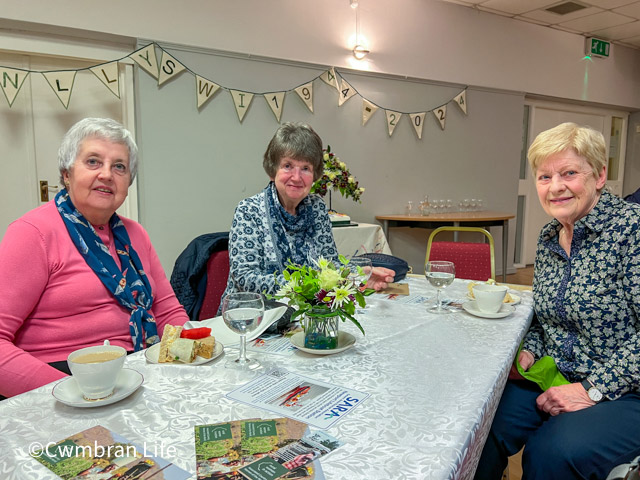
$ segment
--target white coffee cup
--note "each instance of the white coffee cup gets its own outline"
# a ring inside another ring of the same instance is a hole
[[[479,310],[485,313],[496,313],[500,310],[509,287],[504,286],[479,284],[473,286],[473,293]]]
[[[123,367],[127,352],[123,347],[109,345],[108,339],[104,345],[88,347],[77,350],[69,354],[67,361],[69,368],[79,387],[85,400],[99,400],[112,395],[118,376]]]

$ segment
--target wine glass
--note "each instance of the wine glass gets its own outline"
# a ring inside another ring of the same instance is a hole
[[[227,295],[223,301],[222,310],[222,314],[225,324],[234,332],[240,335],[240,348],[239,357],[232,361],[227,362],[226,367],[243,370],[255,370],[260,367],[260,363],[255,359],[246,357],[246,334],[255,330],[261,323],[265,309],[262,294],[249,292],[238,292]]]
[[[347,266],[350,271],[348,278],[353,281],[357,288],[365,286],[372,274],[372,270],[373,268],[371,259],[364,257],[351,257]]]
[[[437,289],[436,304],[428,309],[429,311],[440,314],[445,313],[449,313],[449,310],[443,307],[440,295],[441,289],[445,288],[453,283],[455,276],[455,266],[453,262],[447,261],[427,261],[425,265],[425,275],[430,284]]]

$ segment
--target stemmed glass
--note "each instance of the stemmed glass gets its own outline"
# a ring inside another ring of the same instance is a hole
[[[366,257],[351,257],[347,266],[350,270],[348,277],[350,279],[354,282],[357,287],[365,286],[372,274],[372,260]]]
[[[222,314],[225,324],[234,332],[240,335],[240,348],[239,357],[232,361],[228,361],[225,366],[231,368],[242,370],[255,370],[260,367],[260,363],[255,359],[246,357],[246,334],[255,330],[261,323],[265,309],[262,294],[249,292],[238,292],[227,295],[223,301],[222,310]]]
[[[430,311],[439,314],[451,312],[449,310],[443,307],[440,295],[441,289],[445,288],[453,283],[455,276],[455,266],[453,262],[447,261],[427,261],[425,265],[425,275],[430,284],[437,289],[436,304],[428,309]]]

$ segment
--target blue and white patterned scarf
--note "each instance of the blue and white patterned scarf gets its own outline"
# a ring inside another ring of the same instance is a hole
[[[313,236],[315,229],[313,209],[306,196],[297,207],[297,215],[290,215],[279,202],[278,195],[274,182],[270,182],[264,190],[269,224],[273,241],[279,256],[281,271],[285,269],[288,259],[301,266],[307,264],[310,252],[310,246],[313,242]],[[293,243],[293,250],[285,232],[291,232],[302,237]]]
[[[151,286],[138,256],[133,248],[125,226],[115,212],[110,219],[109,225],[113,234],[116,250],[121,262],[122,272],[118,267],[108,248],[97,234],[90,222],[75,208],[66,189],[62,189],[55,197],[55,204],[73,242],[88,265],[96,274],[101,281],[123,307],[131,312],[129,323],[130,332],[135,352],[159,342],[156,322],[149,312],[153,303]]]

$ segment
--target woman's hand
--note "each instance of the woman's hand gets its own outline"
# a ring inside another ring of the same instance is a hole
[[[393,282],[395,275],[395,271],[387,268],[381,267],[374,267],[372,270],[372,274],[365,287],[378,291],[383,290],[388,287],[388,283]]]
[[[535,358],[532,353],[526,350],[521,350],[518,359],[518,363],[525,372],[535,363]],[[512,380],[523,380],[524,378],[519,372],[513,363],[508,378]]]
[[[572,383],[550,388],[545,392],[538,396],[536,400],[537,407],[541,410],[548,413],[553,416],[566,412],[570,412],[580,410],[595,405],[595,402],[591,400],[581,383]]]

